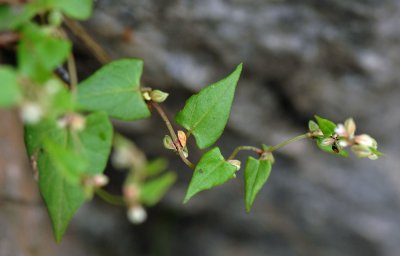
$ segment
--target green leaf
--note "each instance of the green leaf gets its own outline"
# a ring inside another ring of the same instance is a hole
[[[318,125],[325,137],[331,136],[334,132],[336,127],[336,124],[331,121],[327,119],[322,118],[316,115],[315,116],[315,117],[317,121]]]
[[[272,166],[271,161],[265,160],[259,160],[252,157],[249,157],[246,164],[245,173],[245,199],[246,211],[249,212],[255,200],[256,196],[263,186],[267,180],[270,174]]]
[[[0,5],[0,31],[13,30],[17,29],[18,27],[27,22],[33,17],[38,10],[31,4],[26,4],[22,5]]]
[[[25,140],[30,157],[36,158],[39,174],[39,185],[40,191],[45,201],[51,219],[56,240],[60,241],[65,231],[70,220],[77,210],[85,202],[85,191],[83,186],[78,182],[79,178],[79,174],[92,175],[101,173],[104,171],[111,148],[112,136],[112,127],[107,115],[104,113],[94,113],[86,117],[85,130],[80,132],[59,128],[54,120],[43,122],[33,126],[27,126],[25,132]],[[75,156],[76,162],[76,166],[72,161]],[[51,140],[50,144],[47,140]]]
[[[225,161],[224,157],[221,154],[220,150],[216,147],[203,155],[200,160],[195,169],[192,179],[190,183],[185,197],[184,202],[185,203],[189,200],[196,194],[204,190],[210,189],[210,188],[221,185],[233,178],[237,168],[229,163]]]
[[[152,206],[158,203],[175,181],[176,179],[176,174],[171,172],[170,172],[163,175],[162,176],[146,182],[141,186],[140,193],[140,201],[146,205],[147,206]]]
[[[54,1],[54,7],[59,9],[63,11],[66,15],[74,19],[82,20],[87,19],[91,16],[92,12],[92,8],[93,2],[92,0],[58,0]]]
[[[82,175],[88,166],[88,164],[85,158],[70,148],[63,147],[61,144],[56,143],[49,139],[46,139],[43,146],[44,154],[48,154],[49,161],[53,163],[54,167],[54,171],[58,172],[71,184],[80,184]]]
[[[17,54],[18,63],[20,70],[20,72],[32,79],[39,82],[43,82],[50,78],[54,69],[66,60],[71,49],[71,45],[68,41],[48,35],[38,26],[31,23],[31,24],[24,26],[21,39],[18,45]]]
[[[164,170],[168,167],[168,162],[166,159],[162,158],[158,158],[147,163],[145,170],[147,176],[153,176],[158,174]]]
[[[75,141],[74,146],[77,152],[83,155],[87,159],[89,163],[89,167],[86,172],[93,175],[102,173],[106,166],[111,149],[112,143],[113,132],[113,128],[111,122],[106,114],[101,112],[97,112],[89,115],[86,118],[86,126],[84,130],[78,134],[79,140]]]
[[[20,99],[21,95],[19,87],[17,83],[17,77],[15,72],[12,68],[4,66],[1,66],[0,69],[0,107],[11,107],[17,104]]]
[[[178,113],[176,117],[176,121],[194,135],[197,145],[202,149],[210,146],[218,140],[222,133],[227,123],[229,117],[236,86],[242,70],[242,64],[240,64],[233,73],[224,79],[218,82],[208,86],[189,98],[186,103],[183,110]]]
[[[83,110],[94,111],[105,111],[112,117],[124,120],[133,120],[145,118],[150,116],[150,112],[142,96],[140,88],[140,78],[142,73],[143,61],[135,59],[123,59],[107,64],[90,77],[78,85],[78,98],[79,104]]]

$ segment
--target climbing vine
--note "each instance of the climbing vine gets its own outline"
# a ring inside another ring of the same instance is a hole
[[[159,115],[168,132],[160,144],[172,151],[194,172],[183,199],[184,204],[200,192],[223,184],[235,177],[242,164],[235,158],[239,152],[247,151],[253,155],[248,157],[244,167],[245,207],[249,212],[257,195],[268,179],[274,163],[273,153],[288,144],[303,139],[311,139],[321,150],[347,158],[349,147],[357,157],[375,159],[383,154],[378,151],[376,141],[367,134],[355,135],[356,127],[354,120],[350,118],[340,125],[318,116],[309,122],[305,133],[274,146],[265,145],[255,146],[240,145],[227,157],[223,156],[219,148],[214,146],[226,127],[235,93],[242,71],[241,63],[226,78],[205,87],[199,92],[189,98],[175,117],[178,129],[164,111],[163,102],[168,99],[168,93],[141,85],[143,61],[138,59],[122,59],[109,62],[83,81],[78,81],[71,40],[65,29],[66,24],[71,29],[72,19],[82,20],[91,17],[92,0],[36,0],[21,4],[0,4],[0,46],[16,51],[16,65],[0,65],[0,108],[17,108],[25,127],[25,143],[40,190],[50,216],[56,241],[60,241],[72,217],[81,205],[96,195],[110,203],[126,207],[129,219],[134,223],[142,223],[146,218],[145,208],[157,204],[176,180],[176,173],[167,170],[167,162],[162,158],[150,160],[139,150],[133,142],[114,131],[110,119],[133,121],[148,118],[153,114]],[[127,170],[127,176],[122,189],[122,196],[112,195],[102,188],[108,183],[108,178],[103,173],[110,157],[115,168]],[[204,153],[196,164],[191,161],[186,142],[192,138]]]

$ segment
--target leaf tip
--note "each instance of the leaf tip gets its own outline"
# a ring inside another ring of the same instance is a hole
[[[246,204],[246,213],[249,214],[251,210],[252,205]]]

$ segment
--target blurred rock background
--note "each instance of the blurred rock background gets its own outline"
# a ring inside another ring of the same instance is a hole
[[[218,144],[226,156],[238,145],[274,144],[305,132],[307,121],[317,114],[341,123],[351,115],[358,125],[358,133],[368,133],[376,138],[385,156],[375,161],[354,158],[344,159],[320,152],[311,141],[301,141],[288,146],[276,154],[276,163],[267,184],[260,193],[250,214],[244,212],[242,171],[236,179],[220,187],[200,194],[187,204],[181,204],[191,173],[174,155],[162,148],[162,138],[167,132],[156,114],[149,120],[132,123],[115,123],[119,130],[133,139],[150,158],[165,156],[171,160],[170,168],[179,174],[178,183],[159,206],[150,209],[148,222],[138,227],[128,224],[123,210],[95,201],[82,208],[74,219],[64,242],[58,247],[51,249],[60,255],[109,255],[191,255],[195,256],[254,255],[364,255],[397,256],[400,239],[400,140],[396,137],[400,127],[400,93],[398,68],[400,64],[400,2],[396,0],[202,0],[134,0],[97,0],[95,4],[94,17],[83,24],[89,34],[115,58],[134,57],[145,59],[145,68],[143,76],[144,85],[164,90],[171,93],[166,105],[170,113],[176,113],[190,95],[203,87],[226,76],[240,62],[244,62],[244,69],[238,87],[228,127]],[[76,52],[82,79],[100,66],[77,39]],[[114,179],[111,189],[117,189],[124,174],[108,171]],[[198,160],[200,153],[193,148],[190,153],[194,161]],[[241,153],[240,160],[246,160],[246,153]]]

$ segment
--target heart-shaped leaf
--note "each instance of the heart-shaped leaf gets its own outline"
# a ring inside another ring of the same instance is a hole
[[[124,120],[133,120],[145,118],[150,116],[150,112],[142,96],[140,88],[140,79],[143,67],[143,61],[135,59],[123,59],[107,64],[90,77],[79,84],[78,89],[78,99],[80,107],[84,110],[93,111],[104,111],[112,117]]]
[[[49,212],[56,240],[60,241],[65,231],[70,220],[77,210],[85,201],[85,191],[83,186],[80,181],[83,175],[91,175],[98,174],[103,172],[111,149],[112,137],[112,126],[106,113],[94,113],[86,117],[85,129],[79,132],[59,127],[55,121],[45,121],[33,126],[27,126],[25,132],[25,139],[29,155],[36,160],[39,174],[39,187]]]

